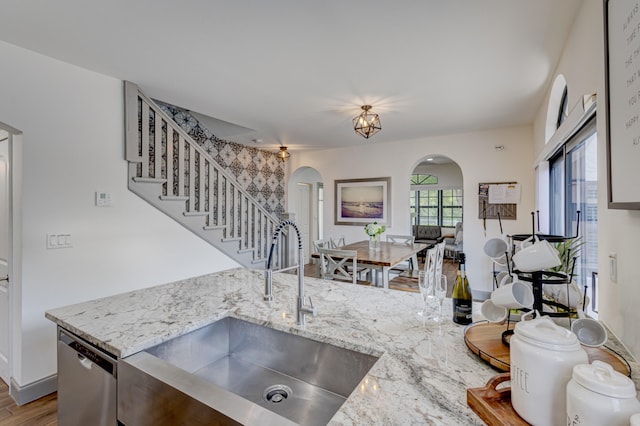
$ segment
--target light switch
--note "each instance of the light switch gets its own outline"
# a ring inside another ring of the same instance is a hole
[[[59,234],[48,233],[46,236],[46,248],[49,249],[72,248],[72,239],[71,234]]]

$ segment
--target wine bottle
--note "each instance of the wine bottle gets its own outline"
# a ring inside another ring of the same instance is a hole
[[[465,325],[472,323],[472,296],[471,291],[465,271],[465,257],[464,253],[459,253],[459,266],[455,283],[452,291],[453,313],[453,321],[458,324]]]

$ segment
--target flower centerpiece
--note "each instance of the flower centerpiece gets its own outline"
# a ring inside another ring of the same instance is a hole
[[[368,224],[364,227],[365,231],[369,237],[369,248],[375,250],[380,250],[380,236],[385,230],[385,226],[378,224],[376,220],[372,223]]]

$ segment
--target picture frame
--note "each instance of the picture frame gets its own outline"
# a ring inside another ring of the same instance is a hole
[[[608,209],[640,210],[640,186],[636,184],[640,179],[640,169],[635,165],[640,154],[640,10],[635,0],[603,0],[605,68],[605,102],[607,183]]]
[[[335,180],[335,216],[334,225],[364,225],[375,221],[379,224],[387,226],[391,226],[391,211],[390,207],[391,197],[391,177],[381,177],[377,178],[351,179]]]

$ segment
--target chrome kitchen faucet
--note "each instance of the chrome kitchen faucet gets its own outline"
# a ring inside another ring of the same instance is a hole
[[[264,300],[269,301],[273,300],[272,291],[272,279],[273,273],[291,270],[297,268],[298,270],[298,287],[297,310],[297,324],[305,326],[305,315],[309,313],[315,316],[317,311],[309,297],[310,305],[305,305],[304,284],[303,243],[301,235],[297,226],[292,220],[287,220],[280,223],[273,236],[265,272],[265,289]],[[294,228],[296,232],[298,244],[298,263],[299,264],[273,271],[272,269],[273,252],[279,236],[283,228],[288,225]]]

